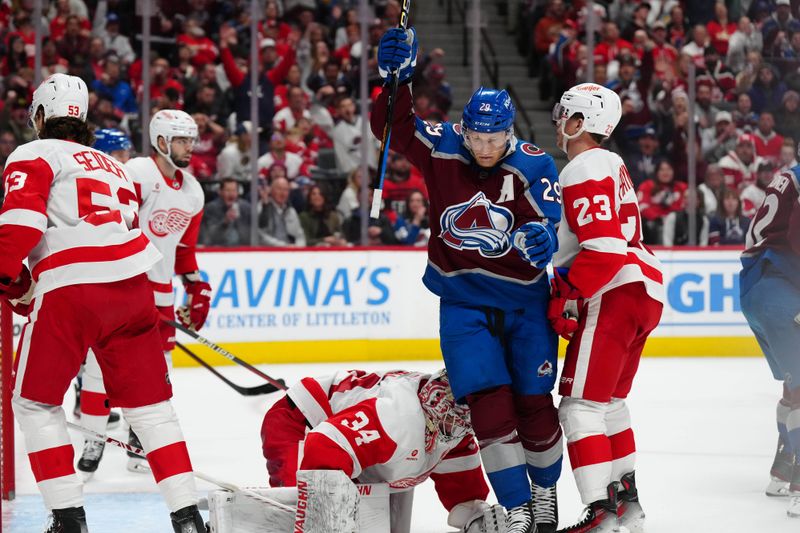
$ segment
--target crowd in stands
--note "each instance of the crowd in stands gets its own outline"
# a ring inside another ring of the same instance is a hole
[[[397,25],[401,9],[397,0],[372,1],[368,42],[361,43],[356,1],[265,0],[258,26],[258,131],[254,132],[250,112],[250,1],[241,0],[159,0],[151,20],[150,87],[143,82],[142,17],[134,0],[45,0],[42,14],[34,13],[31,0],[2,0],[0,8],[0,169],[15,147],[34,138],[26,123],[34,85],[35,17],[40,15],[43,32],[41,77],[60,72],[82,77],[90,91],[89,123],[98,128],[118,128],[129,134],[141,154],[141,109],[145,89],[149,91],[151,114],[161,109],[183,109],[197,121],[199,134],[188,171],[200,181],[207,195],[200,244],[242,247],[251,243],[251,213],[257,211],[259,246],[344,246],[361,243],[361,144],[369,143],[369,168],[373,174],[377,165],[377,140],[362,138],[362,119],[358,108],[361,53],[367,54],[370,97],[381,87],[375,58],[378,41],[386,29]],[[420,174],[401,153],[390,153],[387,168],[385,206],[380,221],[369,221],[368,244],[425,246],[428,238],[427,192]],[[419,59],[414,82],[418,108],[428,120],[443,121],[452,102],[441,59],[445,53],[437,48]],[[257,205],[251,205],[251,143],[258,143]]]
[[[684,0],[595,0],[595,46],[587,50],[587,0],[521,0],[518,40],[537,78],[542,99],[554,101],[571,85],[591,79],[620,93],[624,113],[610,147],[622,155],[640,198],[646,244],[681,245],[689,243],[688,210],[699,210],[696,241],[701,244],[743,244],[748,222],[764,197],[764,189],[775,173],[796,165],[796,141],[800,136],[800,0],[738,0],[695,2]],[[374,56],[383,31],[396,25],[401,11],[398,0],[370,1],[373,16],[366,43],[361,43],[356,0],[265,0],[262,20],[258,20],[258,131],[254,133],[250,113],[250,1],[241,0],[160,0],[152,20],[149,96],[153,112],[167,108],[183,109],[194,117],[200,130],[189,171],[203,183],[207,201],[200,243],[236,247],[250,244],[250,214],[256,209],[260,246],[338,246],[361,243],[361,145],[368,142],[371,173],[377,165],[377,140],[362,138],[362,119],[358,108],[361,53],[367,53],[370,96],[381,86]],[[97,127],[115,127],[129,133],[141,152],[140,106],[143,102],[142,19],[133,0],[59,0],[43,3],[42,76],[61,71],[82,77],[90,89],[90,122]],[[26,121],[34,84],[34,16],[32,0],[2,0],[0,8],[0,168],[14,147],[33,138]],[[400,152],[388,157],[384,210],[380,220],[369,222],[368,243],[425,246],[429,237],[426,187],[420,174]],[[413,80],[415,112],[432,123],[446,120],[453,103],[442,63],[443,50],[421,51]],[[695,128],[697,188],[696,202],[688,202],[688,130]],[[250,205],[252,142],[258,144],[258,204]],[[695,116],[689,117],[689,65],[696,66]]]
[[[588,5],[585,0],[529,2],[523,6],[522,31],[521,49],[528,55],[532,74],[538,75],[542,98],[553,100],[573,84],[591,80],[614,90],[621,96],[623,116],[612,138],[613,148],[623,157],[639,196],[646,244],[681,245],[689,242],[687,211],[698,209],[697,242],[702,245],[743,244],[749,221],[764,199],[764,190],[775,174],[796,165],[796,142],[800,135],[800,0],[731,0],[687,1],[671,0],[594,2],[595,38],[593,51],[587,48]],[[696,148],[697,201],[690,204],[687,184],[689,128],[694,128]],[[689,73],[692,63],[695,68],[695,114],[689,117]],[[594,68],[588,73],[591,57]]]

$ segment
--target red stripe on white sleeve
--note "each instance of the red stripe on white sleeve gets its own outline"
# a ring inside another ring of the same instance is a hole
[[[176,249],[175,272],[178,275],[198,271],[198,265],[196,257],[196,247],[202,219],[203,211],[201,211],[192,218],[179,243]]]
[[[309,422],[313,428],[328,418],[333,414],[326,391],[321,386],[315,379],[308,377],[302,379],[300,383],[290,388],[287,394],[301,411]]]
[[[489,492],[481,466],[478,447],[473,438],[470,436],[463,439],[458,446],[446,454],[430,475],[434,482],[437,493],[441,502],[448,511],[461,502],[478,499],[485,500]]]

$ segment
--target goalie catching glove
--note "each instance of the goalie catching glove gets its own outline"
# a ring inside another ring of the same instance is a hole
[[[379,43],[377,58],[380,76],[386,84],[392,80],[392,76],[396,74],[401,84],[412,77],[417,58],[418,44],[413,27],[407,30],[400,28],[392,28],[383,35]]]
[[[551,298],[548,307],[547,316],[555,332],[567,340],[571,339],[572,335],[578,328],[580,315],[580,311],[583,306],[584,301],[579,291],[570,284],[561,274],[558,269],[554,269],[554,278],[551,281]]]
[[[180,322],[185,326],[195,331],[199,331],[204,324],[208,315],[210,308],[211,286],[200,278],[199,272],[194,272],[182,275],[184,286],[186,293],[186,305],[182,306],[177,309],[177,315]]]
[[[524,224],[512,233],[512,243],[522,258],[530,263],[535,267],[539,269],[544,269],[554,254],[558,249],[558,241],[554,230],[550,224],[539,222],[529,222]]]
[[[31,274],[27,266],[22,265],[22,269],[16,280],[12,281],[8,278],[0,280],[0,298],[6,300],[14,312],[22,316],[28,316],[31,310],[30,305],[32,301],[35,284],[32,279]]]
[[[448,525],[452,527],[459,528],[460,533],[499,533],[506,530],[504,529],[505,521],[505,515],[503,507],[497,504],[491,505],[482,500],[473,500],[460,503],[453,507],[448,516]]]

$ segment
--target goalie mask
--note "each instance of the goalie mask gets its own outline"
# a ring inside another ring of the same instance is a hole
[[[444,369],[432,375],[421,387],[418,394],[422,409],[425,415],[426,429],[425,441],[427,454],[433,450],[437,442],[448,442],[462,439],[470,430],[469,411],[466,405],[459,405],[454,398],[446,371]]]

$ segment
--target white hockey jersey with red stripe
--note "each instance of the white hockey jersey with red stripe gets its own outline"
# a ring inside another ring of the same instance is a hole
[[[421,373],[400,371],[374,373],[352,370],[321,378],[305,378],[288,390],[287,394],[304,415],[315,433],[322,433],[351,457],[353,468],[351,477],[363,483],[387,482],[395,490],[412,488],[432,476],[442,503],[449,509],[455,504],[472,499],[484,499],[488,491],[482,472],[478,447],[471,432],[462,439],[444,443],[439,440],[430,454],[425,451],[425,418],[418,396],[420,381],[430,376]]]
[[[633,185],[623,161],[618,155],[601,148],[592,148],[581,153],[570,161],[561,172],[559,179],[562,189],[563,215],[558,234],[559,250],[553,258],[554,267],[569,267],[568,280],[586,299],[627,283],[643,281],[650,297],[660,302],[665,302],[661,264],[649,249],[642,244],[641,218]]]
[[[172,282],[173,274],[184,274],[198,269],[195,253],[197,240],[201,222],[204,200],[202,188],[193,176],[178,169],[174,179],[163,176],[152,157],[140,157],[129,160],[126,165],[135,182],[140,195],[140,204],[139,213],[141,226],[145,234],[161,253],[164,258],[147,273],[154,290],[156,305],[161,307],[174,305],[174,296]]]
[[[25,257],[37,283],[34,295],[38,296],[57,288],[75,284],[112,282],[130,278],[147,271],[160,259],[159,253],[139,229],[137,196],[132,177],[125,167],[102,152],[74,142],[54,139],[36,140],[19,147],[9,156],[3,174],[5,197],[0,216],[0,277],[16,278]]]

